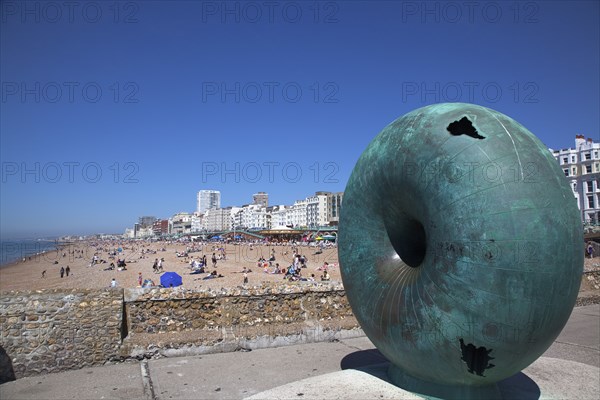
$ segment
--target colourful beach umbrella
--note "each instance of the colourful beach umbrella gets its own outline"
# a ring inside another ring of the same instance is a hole
[[[174,287],[182,285],[182,277],[176,273],[174,272],[165,272],[160,278],[160,282],[163,287]]]

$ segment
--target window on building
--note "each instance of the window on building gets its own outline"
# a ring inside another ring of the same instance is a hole
[[[598,151],[594,151],[594,158],[597,159],[599,158],[598,153]]]
[[[576,161],[576,157],[577,156],[573,155],[571,157],[571,163],[575,163]]]
[[[591,153],[585,153],[584,155],[584,159],[586,160],[590,160],[591,158]]]
[[[562,170],[564,171],[565,175],[565,176],[569,176],[569,170],[567,169]]]
[[[577,188],[577,182],[573,182],[572,187],[573,185],[573,191],[576,192]]]
[[[591,195],[587,197],[588,199],[588,207],[591,208],[595,208],[594,196],[592,195]]]
[[[572,171],[571,174],[572,176],[576,176],[577,175],[577,171],[576,167],[572,167]]]
[[[569,163],[568,162],[568,157],[563,157],[562,159],[562,163],[565,164]]]
[[[587,186],[587,191],[588,193],[593,192],[593,181],[588,181],[586,182]]]
[[[592,173],[592,165],[587,165],[585,166],[586,172],[587,173]]]

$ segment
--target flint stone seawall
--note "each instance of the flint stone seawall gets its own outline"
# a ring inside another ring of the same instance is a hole
[[[341,283],[310,283],[299,285],[279,285],[259,287],[193,291],[182,288],[67,290],[51,290],[4,292],[0,294],[0,383],[22,377],[114,362],[130,358],[197,353],[232,351],[242,347],[261,348],[312,341],[334,340],[347,331],[352,336],[363,335],[353,315]]]
[[[5,292],[0,295],[0,383],[20,377],[97,365],[118,357],[122,337],[123,291],[114,290],[48,290],[13,292]]]
[[[244,326],[253,327],[312,321],[322,321],[347,318],[356,323],[342,285],[332,285],[314,284],[312,285],[289,285],[266,287],[224,289],[220,291],[191,291],[183,289],[127,289],[125,293],[127,328],[130,333],[160,333],[196,329],[208,330],[220,327]]]

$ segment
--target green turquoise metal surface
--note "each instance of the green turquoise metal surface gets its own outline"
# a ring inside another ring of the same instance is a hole
[[[459,396],[465,395],[464,388],[484,387],[514,375],[537,359],[549,347],[565,325],[577,298],[583,268],[582,229],[578,207],[562,170],[547,148],[529,131],[513,119],[494,110],[472,104],[453,103],[431,105],[411,112],[391,123],[370,144],[358,160],[346,187],[339,225],[339,253],[342,277],[351,306],[364,331],[381,352],[393,363],[389,376],[399,385],[407,384],[417,391],[418,382],[442,388],[456,388]]]

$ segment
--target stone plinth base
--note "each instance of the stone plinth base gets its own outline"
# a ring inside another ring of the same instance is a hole
[[[441,394],[436,389],[425,386],[417,389],[420,393],[407,391],[392,384],[387,374],[389,363],[383,363],[360,369],[350,369],[327,374],[298,381],[262,392],[245,399],[248,400],[271,399],[342,399],[346,400],[383,399],[423,399],[442,398],[446,399],[463,398],[466,392]],[[585,400],[596,398],[600,390],[600,368],[576,362],[544,357],[542,357],[523,371],[499,383],[494,387],[486,389],[485,398],[518,399],[580,399]]]

